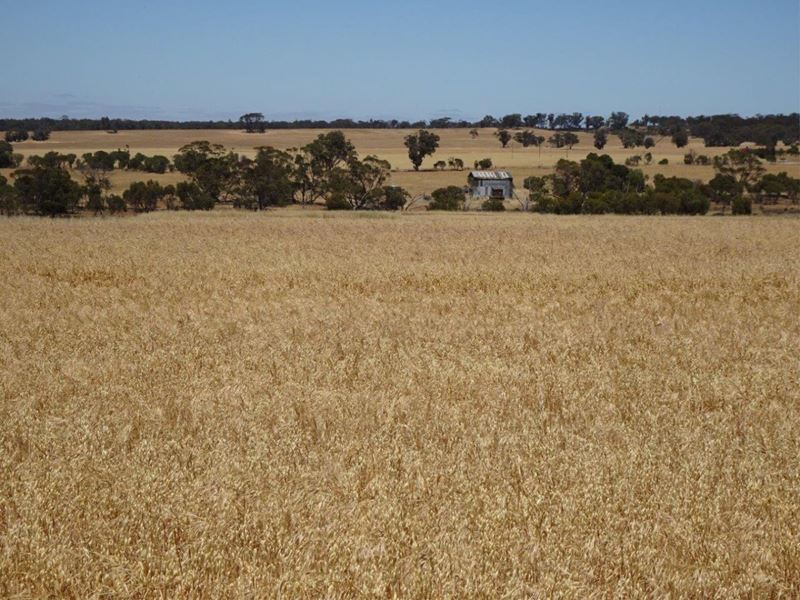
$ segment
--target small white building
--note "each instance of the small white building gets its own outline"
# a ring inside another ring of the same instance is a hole
[[[513,182],[513,178],[508,171],[471,171],[468,176],[468,181],[470,189],[470,193],[473,198],[485,197],[499,199],[508,199],[512,198],[514,189]]]

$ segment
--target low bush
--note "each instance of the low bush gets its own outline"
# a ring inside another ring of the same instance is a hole
[[[454,186],[446,186],[448,187],[439,188],[433,191],[431,195],[431,200],[428,205],[428,210],[438,210],[451,211],[460,210],[463,206],[465,199],[465,193],[462,187]]]
[[[482,203],[482,210],[487,211],[497,212],[506,211],[505,206],[503,200],[494,198],[489,198]]]
[[[732,205],[732,214],[737,215],[748,215],[752,214],[752,201],[748,198],[742,196],[738,196],[733,200]]]

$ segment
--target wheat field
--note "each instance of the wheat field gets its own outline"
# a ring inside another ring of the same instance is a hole
[[[579,142],[572,150],[552,148],[546,145],[540,151],[535,147],[524,148],[515,142],[503,149],[495,136],[495,128],[479,129],[479,137],[472,139],[468,129],[433,129],[441,137],[440,146],[435,154],[426,158],[419,173],[413,171],[404,146],[404,137],[413,131],[398,129],[349,129],[344,131],[362,156],[373,154],[389,161],[393,168],[391,184],[403,186],[413,194],[428,194],[438,187],[466,184],[466,171],[434,171],[433,166],[436,161],[457,157],[463,159],[468,170],[477,159],[491,158],[496,167],[510,169],[520,189],[525,176],[551,174],[558,159],[582,160],[589,152],[598,152],[593,145],[593,134],[584,132],[578,133]],[[196,140],[206,140],[220,144],[243,155],[254,156],[256,147],[267,145],[282,149],[299,148],[327,130],[304,129],[271,130],[263,134],[250,134],[236,130],[149,130],[119,131],[116,135],[102,131],[55,131],[46,142],[28,141],[14,145],[14,151],[26,156],[54,151],[79,155],[98,150],[112,151],[118,148],[129,148],[131,153],[160,154],[171,158],[181,146]],[[677,148],[668,138],[662,139],[656,136],[658,142],[652,150],[653,164],[638,167],[651,178],[657,173],[706,181],[714,176],[713,166],[685,165],[682,157],[691,150],[712,157],[727,152],[730,148],[706,148],[702,139],[692,138],[686,148]],[[177,182],[185,178],[179,173],[153,174],[135,171],[117,171],[108,174],[114,190],[120,192],[136,181],[157,180],[164,184]],[[609,136],[607,146],[601,151],[620,163],[629,157],[647,152],[643,147],[624,149],[617,136]],[[763,164],[767,171],[773,173],[784,171],[795,177],[800,177],[800,162],[792,159]],[[549,137],[553,131],[535,130],[542,136]],[[12,170],[7,169],[0,172],[8,178]],[[82,181],[80,173],[76,171],[72,176]],[[667,165],[656,164],[663,159],[670,161]]]
[[[799,597],[800,580],[800,220],[755,218],[560,217],[528,215],[361,215],[290,211],[257,214],[217,211],[207,214],[156,213],[132,218],[53,220],[13,218],[0,223],[0,598],[386,598]]]

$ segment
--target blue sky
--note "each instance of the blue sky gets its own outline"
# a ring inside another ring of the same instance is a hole
[[[796,0],[665,0],[648,2],[621,0],[507,1],[498,5],[470,0],[406,1],[193,1],[0,0],[4,53],[0,93],[0,117],[44,116],[162,118],[236,118],[245,111],[262,111],[270,118],[429,118],[446,115],[473,119],[488,114],[577,111],[604,114],[614,110],[655,114],[763,113],[800,111],[800,2]]]

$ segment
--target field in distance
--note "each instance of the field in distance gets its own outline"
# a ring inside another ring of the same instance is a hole
[[[349,129],[343,132],[355,145],[361,156],[372,154],[389,161],[395,171],[390,183],[404,187],[414,194],[428,193],[441,186],[466,184],[466,171],[432,171],[434,162],[452,157],[462,158],[468,170],[477,159],[491,158],[495,167],[510,169],[520,187],[524,178],[530,175],[543,175],[551,173],[556,162],[563,157],[578,161],[590,152],[599,152],[594,148],[592,133],[579,133],[580,142],[569,151],[544,146],[541,151],[534,147],[524,148],[514,142],[504,149],[494,134],[495,128],[479,129],[479,137],[472,139],[468,129],[433,129],[441,138],[439,150],[422,164],[423,172],[413,172],[403,140],[413,130]],[[327,130],[289,129],[269,131],[263,134],[250,134],[236,130],[154,130],[120,131],[114,135],[104,131],[52,132],[50,140],[43,142],[28,141],[14,145],[15,151],[27,156],[52,151],[77,154],[128,147],[132,153],[161,154],[171,158],[181,146],[196,140],[205,140],[221,144],[241,154],[252,156],[257,146],[268,145],[283,149],[300,147]],[[653,156],[653,164],[639,167],[651,177],[657,173],[707,181],[714,175],[713,166],[684,165],[683,156],[691,150],[712,157],[726,152],[729,148],[705,148],[702,139],[692,138],[687,147],[677,148],[668,137],[661,139],[656,135],[657,146],[649,150]],[[182,179],[180,172],[157,175],[133,171],[115,171],[109,175],[115,190],[120,191],[135,181],[154,179],[164,183],[173,183]],[[606,147],[601,151],[620,163],[630,156],[641,155],[648,151],[641,147],[630,149],[623,148],[617,136],[610,135]],[[800,163],[796,161],[764,164],[768,172],[786,171],[794,177],[800,177]],[[549,137],[553,131],[537,130],[540,135]],[[668,159],[669,165],[657,165],[661,159]]]
[[[254,214],[219,211],[201,214],[160,212],[129,219],[0,219],[0,554],[0,597],[330,597],[796,597],[800,589],[800,249],[795,219],[724,219],[461,214],[429,216],[282,211]]]

